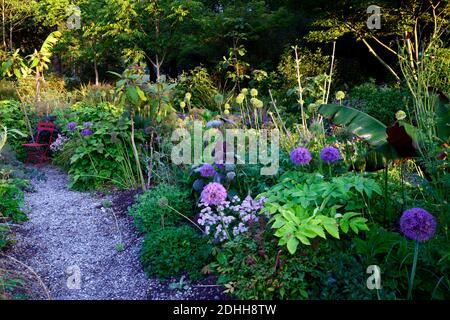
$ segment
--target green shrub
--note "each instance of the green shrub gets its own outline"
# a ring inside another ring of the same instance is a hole
[[[269,230],[260,229],[253,233],[244,234],[227,243],[217,256],[217,262],[210,265],[220,273],[218,282],[226,287],[228,292],[243,300],[265,300],[284,299],[291,300],[314,299],[370,299],[375,297],[376,293],[367,289],[366,280],[365,266],[358,261],[357,257],[349,247],[349,241],[340,241],[327,242],[317,239],[312,246],[303,249],[295,255],[290,255],[287,250],[278,246],[276,238],[271,235]],[[342,248],[336,247],[342,244]]]
[[[193,204],[189,199],[189,193],[186,191],[176,186],[165,184],[161,184],[139,196],[136,204],[129,208],[129,213],[133,216],[136,227],[142,232],[147,232],[156,231],[162,228],[175,225],[184,218],[179,214],[176,211],[186,215],[192,208]]]
[[[172,276],[176,276],[186,272],[191,280],[198,280],[201,276],[201,270],[208,262],[211,252],[211,248],[206,237],[199,235],[197,231],[186,225],[179,227],[168,227],[161,230],[150,233],[147,237],[143,244],[141,254],[141,259],[145,272],[150,276],[156,276],[160,278],[166,278]]]
[[[406,105],[411,103],[410,93],[404,89],[400,89],[392,87],[377,86],[374,82],[368,82],[361,85],[357,86],[350,90],[348,103],[350,107],[354,107],[358,108],[381,121],[387,125],[392,125],[395,120],[395,113],[400,110],[407,110]]]
[[[189,72],[184,72],[181,76],[181,78],[177,85],[176,90],[176,100],[182,102],[185,98],[185,94],[189,92],[192,96],[190,103],[192,104],[192,107],[203,108],[214,108],[215,104],[214,101],[214,97],[219,91],[209,73],[206,68],[201,67],[197,67]]]
[[[0,182],[0,200],[1,198],[0,207],[0,217],[9,218],[15,222],[22,222],[27,220],[26,214],[21,210],[21,206],[23,202],[23,198],[24,196],[22,191],[18,185],[23,184],[23,181],[7,180],[2,179]]]
[[[14,87],[12,82],[5,80],[0,80],[0,100],[18,99],[16,98],[18,98]]]
[[[9,129],[15,129],[20,131],[25,134],[30,133],[26,126],[25,117],[21,110],[20,106],[20,102],[15,100],[4,100],[0,102],[0,124],[4,126]],[[23,149],[21,144],[27,142],[27,138],[18,137],[9,139],[8,143],[12,146],[14,150],[19,150]]]
[[[107,103],[102,103],[96,107],[78,103],[67,110],[61,109],[56,112],[57,119],[56,123],[64,135],[71,138],[56,156],[56,163],[67,169],[70,176],[69,186],[76,190],[90,190],[102,188],[106,185],[111,184],[123,189],[129,189],[137,186],[136,173],[130,142],[130,121],[120,117],[121,109]],[[79,135],[86,122],[91,122],[92,135],[83,137]],[[74,122],[78,124],[77,130],[70,132],[67,128],[68,122]],[[141,144],[143,140],[143,132],[136,132],[136,141]]]

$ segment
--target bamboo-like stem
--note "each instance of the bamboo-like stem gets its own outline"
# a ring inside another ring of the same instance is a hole
[[[394,70],[380,57],[379,56],[365,39],[362,39],[363,42],[369,50],[369,51],[384,67],[388,69],[390,73],[394,76],[397,81],[400,82],[400,78]]]
[[[132,112],[130,116],[131,118],[131,142],[137,168],[141,186],[142,189],[145,193],[146,188],[145,186],[145,182],[142,170],[140,163],[139,155],[137,150],[134,137],[135,135],[134,119],[133,118],[134,114]]]
[[[296,46],[295,45],[294,49],[296,61],[296,68],[298,87],[299,101],[298,101],[300,105],[303,131],[305,134],[307,130],[306,116],[304,111],[303,90],[301,82],[300,67],[300,61],[298,55],[298,47]]]
[[[326,96],[325,103],[328,103],[329,99],[329,98],[331,87],[333,72],[335,56],[336,45],[336,41],[334,41],[333,44],[332,59],[330,69],[330,73],[328,83],[327,91]]]

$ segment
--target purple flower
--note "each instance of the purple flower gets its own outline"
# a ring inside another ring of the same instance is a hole
[[[421,208],[412,208],[404,212],[400,219],[400,228],[402,232],[407,238],[418,241],[426,241],[430,239],[434,234],[436,229],[436,222],[434,218],[430,213],[425,210]]]
[[[329,146],[325,146],[327,147],[324,147],[320,154],[321,159],[327,163],[334,163],[341,159],[341,155],[338,149],[334,147]]]
[[[193,185],[193,189],[197,191],[203,190],[202,189],[204,185],[203,181],[200,179],[198,179],[194,181]]]
[[[228,172],[226,176],[228,181],[230,181],[234,180],[235,176],[236,178],[236,173],[232,171],[230,172]]]
[[[76,130],[77,126],[77,123],[75,122],[70,122],[69,124],[68,122],[67,129],[72,132]]]
[[[291,161],[296,165],[307,165],[312,159],[312,157],[308,149],[301,147],[299,147],[295,149],[290,153]]]
[[[214,167],[210,164],[204,164],[200,169],[200,173],[201,177],[209,177],[214,176],[215,172],[216,174]]]
[[[84,137],[92,135],[92,131],[90,129],[86,128],[82,130],[80,134]]]
[[[218,128],[222,125],[222,121],[220,120],[211,120],[213,121],[209,121],[206,125],[206,128]]]
[[[216,182],[213,182],[206,185],[201,194],[201,201],[209,205],[217,205],[221,203],[226,200],[227,196],[227,192],[225,188],[221,184]]]
[[[86,122],[82,125],[86,128],[90,128],[92,126],[92,122]]]

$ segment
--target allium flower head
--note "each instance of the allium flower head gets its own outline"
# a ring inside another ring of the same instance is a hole
[[[243,88],[241,91],[241,94],[246,95],[248,94],[248,89],[247,88]]]
[[[183,101],[181,101],[180,104],[179,104],[182,109],[184,109],[186,107],[186,103]]]
[[[192,96],[193,95],[189,92],[188,91],[185,95],[185,99],[188,101],[190,101],[190,100]]]
[[[227,196],[227,192],[223,185],[219,183],[215,182],[213,182],[206,185],[201,194],[201,201],[209,205],[217,205],[221,203],[226,200]]]
[[[81,136],[85,137],[88,136],[92,135],[92,131],[90,129],[86,128],[84,129],[80,132]]]
[[[258,90],[256,89],[251,89],[250,93],[252,97],[254,97],[258,96]]]
[[[202,189],[204,185],[203,181],[200,179],[198,179],[194,181],[193,185],[193,189],[197,191],[203,190]]]
[[[256,108],[262,108],[264,104],[263,103],[262,101],[256,98],[252,98],[251,101],[252,105]]]
[[[75,131],[77,127],[77,123],[75,122],[70,122],[67,126],[67,128],[68,130],[73,132],[74,131]]]
[[[402,232],[407,238],[418,241],[426,241],[430,239],[434,234],[436,229],[436,222],[434,217],[430,213],[425,210],[421,208],[412,208],[404,212],[400,219],[400,228]]]
[[[236,103],[240,105],[242,104],[245,98],[245,95],[241,94],[239,94],[236,98]]]
[[[308,149],[302,147],[298,147],[292,151],[290,155],[292,163],[294,163],[296,165],[307,165],[312,159],[312,157]]]
[[[336,99],[339,100],[343,100],[345,97],[345,93],[342,91],[337,91],[336,94]]]
[[[401,110],[397,112],[396,112],[395,116],[397,120],[404,120],[406,117],[407,116],[405,112]]]
[[[318,107],[317,105],[318,104],[312,103],[308,105],[308,110],[309,112],[314,113],[316,112]]]
[[[88,128],[92,127],[92,122],[86,122],[82,125],[86,128]]]
[[[222,125],[222,121],[220,120],[211,120],[213,121],[209,121],[206,125],[206,128],[218,128]]]
[[[215,171],[214,167],[210,164],[204,164],[200,169],[200,175],[203,177],[209,177],[214,176],[216,172]]]
[[[224,115],[229,115],[230,113],[229,109],[225,109],[224,111]]]
[[[228,181],[230,181],[234,180],[235,176],[236,178],[236,173],[232,171],[230,172],[228,172],[226,176]]]
[[[338,149],[334,147],[329,146],[325,146],[327,147],[324,147],[320,154],[321,159],[327,163],[334,163],[341,159],[341,155]]]

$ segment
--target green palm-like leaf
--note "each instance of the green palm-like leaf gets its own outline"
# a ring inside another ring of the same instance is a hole
[[[400,159],[394,147],[387,143],[385,143],[372,150],[370,150],[365,154],[357,159],[351,166],[351,170],[361,171],[374,172],[386,168],[390,161]]]
[[[59,31],[54,31],[48,36],[42,45],[40,51],[41,54],[45,56],[51,56],[51,51],[54,46],[58,41],[62,35],[63,34]]]
[[[381,146],[387,142],[386,126],[382,122],[367,114],[353,108],[331,104],[327,104],[319,107],[319,113],[333,121],[335,124],[347,127],[357,136],[365,140],[370,144],[375,147]]]

